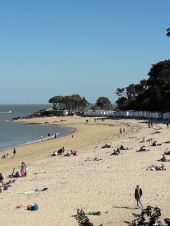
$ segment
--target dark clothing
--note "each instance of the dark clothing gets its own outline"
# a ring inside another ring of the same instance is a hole
[[[135,191],[135,199],[137,199],[141,197],[142,195],[142,189],[140,188],[136,188]]]
[[[4,179],[1,173],[0,175],[0,181],[4,181],[2,180]]]
[[[16,154],[16,149],[14,147],[13,153],[15,157]]]
[[[135,198],[137,202],[137,206],[139,207],[139,203],[142,208],[143,208],[143,206],[140,200],[140,199],[142,195],[142,189],[140,188],[136,188],[135,191]]]

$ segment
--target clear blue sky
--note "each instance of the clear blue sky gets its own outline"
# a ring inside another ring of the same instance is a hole
[[[117,87],[123,87],[131,83],[138,83],[142,78],[147,78],[147,74],[152,64],[170,58],[170,38],[166,37],[166,28],[170,26],[170,0],[61,0],[29,0],[25,1],[21,0],[0,0],[0,74],[1,78],[0,89],[0,104],[41,103],[47,103],[49,98],[56,95],[68,95],[76,93],[86,97],[89,102],[95,102],[98,97],[103,96],[107,96],[112,101],[116,101],[115,91]]]

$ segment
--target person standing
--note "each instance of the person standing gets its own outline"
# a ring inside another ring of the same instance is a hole
[[[27,176],[27,169],[26,171],[27,165],[23,162],[21,162],[20,171],[21,176],[24,177],[22,176]]]
[[[4,178],[1,172],[0,175],[0,182],[2,185],[3,188],[3,182]]]
[[[135,191],[135,197],[137,204],[137,205],[140,209],[141,206],[143,209],[143,206],[141,202],[142,190],[139,186],[140,185],[137,185]],[[139,205],[140,203],[140,207]]]
[[[16,150],[14,146],[13,154],[14,156],[12,157],[15,157],[16,153]]]

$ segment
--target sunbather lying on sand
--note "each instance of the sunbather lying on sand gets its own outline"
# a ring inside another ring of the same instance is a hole
[[[153,141],[151,145],[152,146],[160,146],[162,144],[158,144],[157,141]]]
[[[152,165],[147,168],[147,170],[156,171],[166,170],[165,166],[163,165],[165,164],[161,164],[161,165],[156,166],[158,165]]]
[[[146,146],[141,146],[143,147],[139,147],[141,148],[135,152],[140,152],[151,151],[148,149],[143,148]]]
[[[111,146],[107,144],[105,144],[105,145],[100,148],[110,148]]]
[[[71,150],[70,153],[66,153],[64,156],[68,157],[73,156],[77,156],[77,152],[74,150],[75,151]]]
[[[163,153],[166,155],[170,155],[170,149],[168,152],[168,150]]]
[[[9,158],[9,154],[7,152],[6,156],[5,154],[0,158],[4,159],[8,159]]]
[[[140,142],[140,143],[145,142],[145,138],[143,138]]]
[[[168,162],[170,161],[170,160],[169,158],[168,160],[165,154],[163,154],[162,158],[159,160],[157,161]]]
[[[72,150],[70,151],[72,156],[77,156],[77,152],[74,150],[75,151]]]
[[[128,150],[130,148],[125,148],[122,144],[119,148],[119,150]]]

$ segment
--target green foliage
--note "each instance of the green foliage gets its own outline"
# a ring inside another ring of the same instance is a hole
[[[69,110],[69,112],[76,111],[74,112],[78,112],[83,111],[83,110],[87,105],[88,103],[85,97],[82,97],[78,94],[74,94],[70,96],[55,96],[49,99],[49,103],[52,103],[54,108],[54,109],[61,110]]]
[[[93,226],[93,225],[89,220],[85,213],[82,209],[78,209],[77,212],[78,213],[74,216],[75,218],[78,222],[79,226]]]
[[[98,107],[103,110],[112,110],[113,108],[113,107],[110,100],[106,97],[99,97],[96,102],[95,107]]]
[[[169,38],[170,36],[170,28],[167,29],[167,34],[166,34]]]
[[[119,108],[119,109],[126,110],[140,110],[161,111],[170,111],[170,100],[169,102],[170,96],[170,60],[165,60],[153,65],[148,73],[148,77],[150,77],[146,80],[141,80],[139,84],[131,84],[127,87],[121,89],[119,88],[115,91],[119,98],[116,102]]]

